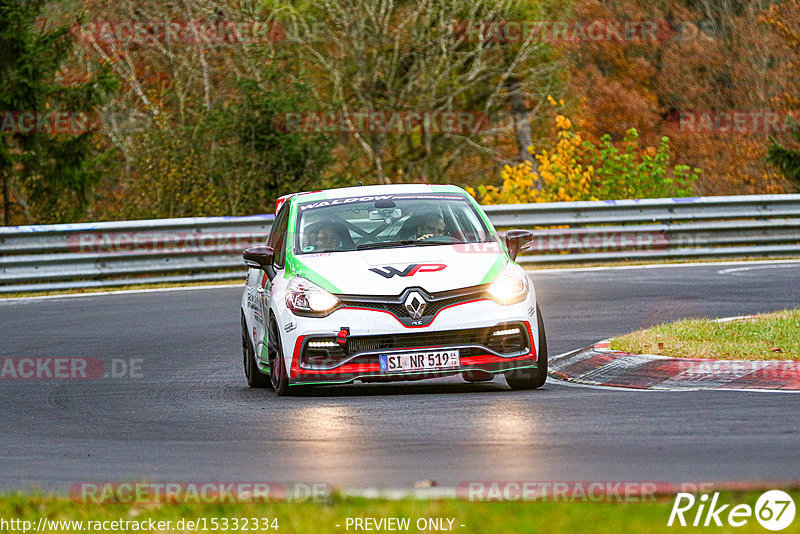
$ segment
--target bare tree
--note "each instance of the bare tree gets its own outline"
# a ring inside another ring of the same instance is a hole
[[[412,135],[394,135],[373,131],[355,131],[352,138],[369,159],[380,183],[392,181],[386,167],[404,170],[407,179],[439,181],[451,170],[467,162],[486,161],[497,163],[532,159],[527,149],[531,142],[529,118],[546,94],[555,65],[545,54],[546,45],[537,41],[534,34],[525,35],[517,42],[511,42],[495,32],[507,21],[522,16],[514,0],[422,0],[415,2],[391,0],[315,0],[300,11],[289,2],[273,2],[278,18],[286,25],[289,40],[311,69],[309,77],[316,84],[319,103],[326,109],[366,112],[381,111],[392,112],[417,111],[434,113],[458,111],[481,113],[491,119],[491,127],[472,132],[423,130]],[[515,139],[516,150],[508,154],[497,140],[511,137]]]
[[[265,67],[271,66],[274,45],[269,12],[264,11],[259,0],[177,0],[173,2],[154,0],[119,0],[113,3],[86,0],[87,18],[85,25],[77,30],[83,44],[80,60],[88,71],[98,61],[110,66],[123,83],[117,98],[102,109],[104,134],[123,156],[128,186],[147,190],[133,170],[147,170],[149,148],[154,148],[162,158],[169,157],[169,151],[161,150],[164,140],[182,142],[186,150],[196,149],[195,160],[202,160],[204,171],[185,183],[195,192],[178,190],[158,196],[170,216],[183,214],[180,197],[188,204],[208,190],[202,182],[213,180],[225,203],[225,213],[238,213],[246,199],[246,183],[265,179],[245,156],[239,158],[240,167],[231,168],[232,154],[220,155],[222,149],[209,134],[207,119],[236,101],[236,82],[243,79],[261,81]],[[134,40],[129,26],[139,24],[144,30]],[[171,33],[164,25],[170,23],[180,25]],[[176,155],[175,165],[180,165],[180,155]],[[180,142],[173,147],[180,152]]]

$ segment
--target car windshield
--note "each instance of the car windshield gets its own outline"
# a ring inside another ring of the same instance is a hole
[[[387,248],[485,242],[493,239],[477,211],[465,195],[454,194],[393,194],[343,198],[303,203],[299,205],[295,249],[297,254],[309,254]]]

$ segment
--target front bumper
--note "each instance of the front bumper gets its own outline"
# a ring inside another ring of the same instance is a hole
[[[470,371],[497,373],[516,369],[537,367],[537,357],[533,332],[529,321],[502,321],[488,327],[450,330],[437,332],[422,332],[418,334],[389,334],[377,336],[356,336],[348,341],[354,349],[338,352],[334,362],[326,365],[315,365],[309,359],[309,343],[320,339],[320,336],[302,335],[297,337],[291,360],[290,385],[346,384],[358,380],[362,382],[403,381],[443,377]],[[452,369],[406,372],[381,372],[379,358],[381,354],[398,354],[418,351],[458,349],[461,353],[460,366]],[[498,345],[491,332],[510,327],[519,327],[521,340],[515,346]]]

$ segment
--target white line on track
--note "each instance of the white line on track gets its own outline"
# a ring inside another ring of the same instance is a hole
[[[539,274],[602,271],[645,269],[653,269],[694,267],[711,267],[733,265],[739,266],[744,265],[749,266],[740,269],[749,269],[751,265],[763,268],[768,268],[772,266],[781,267],[785,266],[800,265],[800,259],[791,259],[789,260],[760,260],[738,261],[710,262],[680,263],[656,264],[630,265],[599,266],[589,267],[573,267],[546,269],[526,269],[526,272]],[[726,274],[727,268],[717,272],[720,274]]]
[[[20,297],[0,298],[0,305],[30,301],[59,299],[70,298],[79,298],[101,296],[135,294],[177,291],[189,291],[228,288],[243,288],[245,283],[235,283],[231,284],[204,285],[188,286],[182,286],[158,288],[139,289],[129,290],[114,290],[84,293],[75,293],[56,295],[32,296]]]
[[[732,273],[763,269],[770,269],[792,267],[797,266],[792,262],[786,262],[786,263],[770,265],[759,265],[743,267],[738,267],[725,269],[718,271],[718,274],[728,274]]]

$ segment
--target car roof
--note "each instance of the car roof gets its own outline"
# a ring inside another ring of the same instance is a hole
[[[344,198],[370,196],[375,195],[429,193],[454,193],[466,195],[466,190],[454,185],[432,184],[390,184],[388,185],[381,185],[359,186],[343,188],[336,188],[306,192],[292,193],[281,196],[276,200],[274,212],[276,216],[284,204],[312,202]]]
[[[464,190],[457,186],[453,185],[425,184],[391,184],[387,185],[375,185],[328,189],[319,191],[299,193],[295,197],[297,202],[301,203],[306,202],[360,196],[395,194],[428,193],[458,193],[465,194]]]

